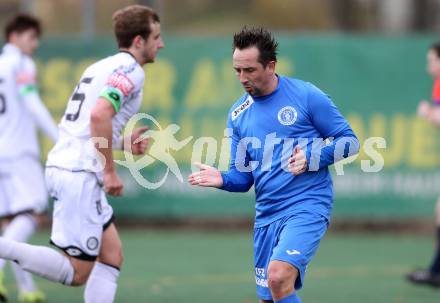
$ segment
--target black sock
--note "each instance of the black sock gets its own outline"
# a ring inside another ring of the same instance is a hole
[[[440,274],[440,227],[437,227],[437,243],[435,255],[431,266],[430,269],[431,272],[434,273]]]

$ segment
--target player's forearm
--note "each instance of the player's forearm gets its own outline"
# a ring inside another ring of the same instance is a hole
[[[53,142],[56,142],[58,135],[58,129],[49,112],[42,102],[37,93],[28,93],[24,99],[24,103],[29,111],[30,111],[33,118],[38,127],[49,137],[51,138]]]
[[[241,172],[235,169],[231,169],[227,172],[223,172],[221,173],[223,181],[223,185],[219,188],[230,192],[247,192],[252,186],[254,182],[252,174],[250,173]]]
[[[328,145],[322,146],[318,146],[307,152],[308,171],[317,171],[318,169],[322,169],[339,161],[346,158],[354,155],[358,153],[360,145],[358,140],[354,133],[350,130],[345,131],[341,134],[335,137],[333,141]]]
[[[94,114],[92,111],[91,120],[91,133],[92,137],[95,141],[95,147],[98,153],[99,153],[103,156],[105,160],[104,171],[105,173],[109,172],[113,172],[115,169],[113,160],[112,149],[112,122],[111,118],[103,116],[98,113]]]

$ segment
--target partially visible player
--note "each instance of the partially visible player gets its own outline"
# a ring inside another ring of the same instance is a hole
[[[51,242],[65,253],[43,246],[32,246],[0,237],[0,258],[14,260],[24,269],[55,282],[73,286],[86,284],[84,297],[85,303],[112,303],[116,293],[118,276],[122,262],[122,245],[113,220],[113,210],[107,201],[106,194],[119,197],[123,192],[123,184],[116,172],[112,154],[113,149],[128,149],[134,154],[143,154],[146,149],[147,139],[134,143],[148,127],[140,127],[124,140],[121,136],[122,129],[128,121],[140,108],[145,77],[142,65],[153,62],[159,50],[164,47],[161,34],[159,17],[155,11],[145,6],[133,5],[117,11],[113,16],[114,30],[120,51],[114,55],[103,59],[89,66],[82,75],[69,101],[59,129],[60,133],[57,143],[48,156],[46,178],[50,194],[54,199],[54,206]]]
[[[440,127],[440,42],[439,42],[432,45],[428,51],[427,56],[427,72],[431,75],[434,80],[432,95],[432,103],[424,100],[419,103],[417,112],[418,116],[429,122],[436,127]],[[436,209],[436,224],[437,228],[436,235],[436,240],[435,253],[431,264],[429,268],[425,270],[419,270],[409,273],[407,277],[409,281],[416,284],[429,285],[436,287],[440,287],[440,196],[437,200]]]
[[[5,37],[6,43],[0,56],[0,216],[3,220],[3,237],[20,242],[26,242],[34,232],[39,221],[39,216],[46,210],[48,197],[44,181],[43,171],[40,162],[40,151],[37,135],[37,127],[41,130],[55,142],[58,135],[57,127],[41,100],[38,93],[36,78],[36,67],[31,57],[38,46],[41,29],[39,20],[29,15],[20,14],[16,16],[7,23],[5,29]],[[19,291],[19,299],[23,302],[41,302],[44,298],[43,293],[36,288],[30,273],[23,271],[16,263],[11,263],[16,279]],[[0,271],[0,301],[6,301],[6,289],[3,284],[3,271]],[[4,269],[5,261],[0,259],[0,270]]]
[[[332,182],[328,166],[343,158],[356,153],[359,147],[358,140],[347,122],[327,95],[310,83],[280,75],[275,72],[277,61],[277,43],[270,32],[262,28],[250,29],[245,27],[233,38],[233,66],[239,80],[246,92],[232,107],[228,116],[228,128],[232,135],[230,169],[226,173],[201,163],[195,164],[202,170],[189,175],[189,184],[207,187],[214,187],[233,192],[246,192],[254,185],[256,194],[256,214],[254,230],[254,256],[256,288],[260,302],[295,303],[301,302],[297,292],[303,285],[307,266],[316,252],[329,224],[333,201]],[[333,141],[327,145],[323,144],[324,140],[332,137]]]

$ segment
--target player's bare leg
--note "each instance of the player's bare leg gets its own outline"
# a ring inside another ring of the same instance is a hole
[[[18,264],[25,270],[49,280],[67,285],[72,285],[75,274],[75,269],[68,257],[56,250],[48,247],[27,244],[8,239],[0,236],[0,258],[7,260],[16,262]]]
[[[0,237],[0,258],[16,262],[25,270],[52,281],[72,286],[79,286],[85,284],[90,276],[95,264],[101,263],[81,260],[61,253],[54,249],[48,247],[32,245],[15,241]],[[122,262],[122,256],[120,246],[120,241],[115,228],[113,224],[103,233],[103,243],[102,247],[105,249],[115,249],[118,253],[105,254],[102,259],[109,262],[111,266],[118,267]],[[34,257],[39,255],[39,259]]]
[[[289,263],[281,261],[274,260],[270,262],[268,269],[268,283],[274,302],[291,303],[300,303],[298,296],[296,296],[294,286],[295,282],[299,275],[299,273],[297,269]]]
[[[94,261],[88,261],[82,260],[69,256],[66,255],[72,265],[74,269],[74,276],[72,281],[71,286],[79,286],[84,285],[87,281],[88,277],[89,277],[94,265]]]
[[[104,263],[114,267],[120,268],[123,262],[122,245],[119,235],[116,228],[113,222],[104,232],[102,238],[102,244],[99,256],[98,257],[98,262]]]
[[[12,240],[5,237],[0,237],[0,258],[16,262],[21,268],[27,271],[40,276],[54,282],[58,282],[66,285],[77,286],[85,284],[89,275],[93,268],[94,262],[86,261],[74,258],[49,247],[33,245]],[[37,258],[34,256],[40,256]]]
[[[104,231],[102,238],[102,243],[99,256],[87,283],[84,295],[85,303],[106,303],[113,302],[117,288],[117,280],[119,275],[119,271],[123,262],[122,248],[122,244],[115,226],[116,225],[112,224]]]

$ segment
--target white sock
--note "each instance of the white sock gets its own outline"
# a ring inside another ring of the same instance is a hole
[[[32,274],[22,269],[17,263],[13,262],[11,262],[11,267],[15,277],[19,291],[22,292],[33,292],[37,291],[37,288],[34,282]]]
[[[14,240],[20,242],[27,242],[32,235],[35,231],[37,227],[37,224],[35,220],[31,215],[27,214],[23,214],[14,218],[3,230],[3,237],[9,239]],[[0,259],[0,271],[4,268],[5,264],[5,260]]]
[[[27,242],[32,235],[35,231],[37,227],[37,223],[33,217],[29,214],[23,214],[16,217],[5,227],[3,235],[5,238],[21,242]],[[19,266],[15,262],[11,262],[12,268],[18,287],[22,291],[30,292],[37,291],[31,274],[25,271]],[[6,260],[0,259],[0,267],[3,268]]]
[[[0,258],[1,258],[16,262],[25,270],[52,281],[62,283],[67,285],[71,285],[74,275],[74,269],[67,257],[64,256],[55,250],[47,247],[27,244],[14,241],[0,237]]]
[[[96,262],[89,278],[87,282],[84,294],[85,303],[113,303],[116,292],[117,286],[117,281],[119,274],[119,270],[111,266],[98,262]]]

